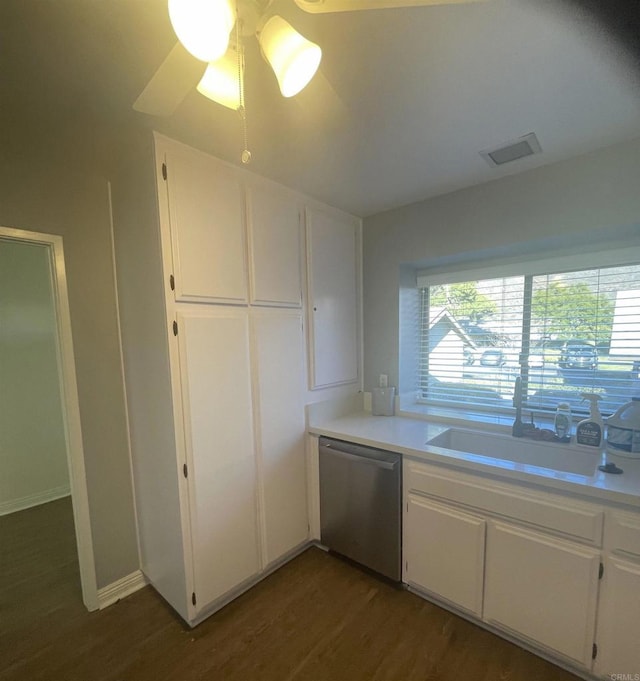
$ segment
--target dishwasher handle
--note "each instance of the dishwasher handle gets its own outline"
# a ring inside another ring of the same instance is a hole
[[[326,449],[330,453],[336,456],[347,460],[369,465],[382,469],[389,470],[394,470],[397,465],[398,461],[387,461],[360,455],[352,454],[333,447],[329,444],[324,444],[319,447],[321,452]]]

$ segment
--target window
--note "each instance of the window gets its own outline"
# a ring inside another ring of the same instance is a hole
[[[601,397],[600,407],[604,415],[610,414],[633,396],[640,396],[640,264],[617,264],[575,270],[575,260],[555,259],[453,275],[424,275],[418,277],[421,301],[419,375],[419,400],[434,404],[451,405],[498,410],[512,407],[515,378],[522,375],[524,407],[539,410],[554,410],[559,402],[568,402],[574,412],[588,412],[588,405],[582,401],[581,392],[597,392]],[[611,253],[605,260],[615,259],[617,254]]]

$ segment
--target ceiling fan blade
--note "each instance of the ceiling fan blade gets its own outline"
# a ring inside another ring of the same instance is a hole
[[[453,4],[484,1],[482,0],[295,0],[296,4],[302,9],[310,13],[325,13],[376,9],[397,8],[420,6]]]
[[[304,113],[304,118],[327,129],[337,129],[346,124],[349,116],[349,111],[343,100],[339,96],[330,82],[320,67],[314,76],[310,84],[294,97],[293,99]]]
[[[203,75],[207,65],[197,60],[178,42],[165,59],[134,103],[133,107],[136,111],[157,116],[169,116],[174,112],[190,91],[194,89]]]

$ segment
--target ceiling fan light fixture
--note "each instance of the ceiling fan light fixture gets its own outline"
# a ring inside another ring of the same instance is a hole
[[[171,23],[178,38],[188,52],[199,60],[207,62],[214,62],[223,56],[227,49],[229,41],[229,35],[236,19],[235,5],[229,0],[168,0],[168,7]]]
[[[292,97],[302,90],[312,79],[320,64],[322,53],[321,48],[316,44],[308,40],[294,29],[288,22],[278,15],[274,15],[265,24],[259,36],[259,41],[263,54],[271,66],[277,78],[281,93],[285,97]]]
[[[204,96],[230,109],[237,110],[240,106],[240,97],[238,77],[238,68],[237,55],[234,50],[229,49],[223,58],[209,64],[204,75],[197,86],[197,90]]]

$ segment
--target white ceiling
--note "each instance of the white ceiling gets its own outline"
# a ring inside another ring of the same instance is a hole
[[[247,45],[247,104],[250,148],[254,159],[249,169],[361,216],[564,159],[640,135],[640,91],[636,74],[615,43],[580,13],[556,2],[529,0],[492,0],[468,4],[320,15],[306,15],[289,0],[275,0],[275,9],[324,49],[321,72],[299,96],[286,101],[279,94],[276,81],[253,39]],[[113,127],[137,124],[156,129],[239,165],[242,137],[238,115],[192,92],[170,118],[160,119],[133,112],[131,105],[175,42],[164,0],[0,0],[0,57],[3,136],[39,127],[52,133],[108,124]],[[490,168],[477,152],[532,132],[536,132],[544,153],[500,168]]]

